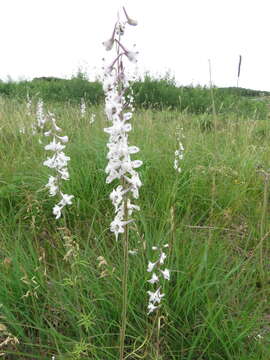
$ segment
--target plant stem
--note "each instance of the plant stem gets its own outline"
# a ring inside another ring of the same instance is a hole
[[[123,237],[124,245],[123,244],[124,265],[122,283],[122,320],[120,334],[120,355],[119,359],[122,360],[124,359],[124,348],[126,332],[127,315],[127,311],[128,289],[127,285],[128,279],[128,253],[129,233],[129,229],[128,224],[126,224],[124,233]],[[124,212],[125,210],[125,219],[127,222],[128,216],[127,201],[127,197],[125,197]]]
[[[170,214],[171,230],[170,228],[171,235],[169,239],[169,258],[170,258],[172,254],[172,250],[175,243],[176,235],[176,210],[175,199],[173,203],[170,210]]]
[[[267,172],[263,172],[264,178],[264,187],[263,202],[263,206],[261,218],[260,227],[260,235],[262,239],[264,238],[265,230],[265,221],[268,204],[268,194],[269,178],[270,174]],[[260,246],[260,263],[261,279],[262,283],[264,280],[264,273],[263,254],[263,241],[261,241]]]
[[[159,360],[160,358],[160,322],[159,309],[157,310],[156,323],[157,326],[156,331],[156,360]]]

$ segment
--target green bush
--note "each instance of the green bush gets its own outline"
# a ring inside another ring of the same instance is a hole
[[[151,77],[148,73],[143,78],[138,80],[133,83],[133,91],[136,107],[160,110],[165,109],[173,109],[183,111],[192,114],[209,114],[213,113],[212,104],[211,92],[209,88],[200,86],[177,86],[175,79],[168,74],[163,77],[157,78]],[[83,97],[87,103],[95,105],[101,104],[104,100],[104,96],[102,85],[99,81],[90,82],[87,78],[79,73],[71,79],[63,79],[52,77],[46,77],[36,78],[31,81],[9,82],[0,82],[0,95],[25,101],[27,94],[32,98],[41,98],[46,102],[68,102],[74,104],[78,104]],[[237,114],[238,117],[259,119],[266,118],[268,111],[267,103],[262,95],[270,95],[267,93],[248,89],[234,88],[213,88],[214,101],[216,109],[219,114]]]

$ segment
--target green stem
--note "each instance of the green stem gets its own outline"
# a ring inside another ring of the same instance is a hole
[[[160,324],[159,309],[157,310],[156,319],[156,360],[159,360],[160,358]]]
[[[127,282],[128,284],[128,250],[129,234],[129,230],[128,225],[125,225],[125,229],[123,237],[124,245],[123,251],[124,259],[123,279],[122,280],[122,320],[120,334],[120,355],[119,359],[122,360],[124,359],[124,347],[126,334],[127,314],[128,291]],[[127,200],[127,196],[125,199],[124,209],[125,213],[125,220],[126,222],[128,217]]]
[[[260,235],[262,239],[264,238],[265,230],[265,222],[268,204],[268,195],[269,177],[269,173],[264,172],[264,187],[263,202],[263,206],[261,218],[260,227]],[[261,241],[260,244],[260,263],[261,279],[262,283],[264,280],[264,271],[263,252],[263,241]]]

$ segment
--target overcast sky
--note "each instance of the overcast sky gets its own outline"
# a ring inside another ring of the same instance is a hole
[[[148,71],[154,75],[163,74],[169,69],[179,84],[209,84],[208,58],[211,60],[213,83],[218,86],[236,86],[239,55],[242,54],[242,66],[239,86],[270,91],[270,0],[128,0],[124,1],[116,0],[0,0],[0,11],[1,15],[0,26],[1,42],[0,65],[0,79],[7,79],[8,74],[14,79],[44,76],[70,77],[80,67],[89,74],[90,78],[100,71],[101,60],[105,53],[102,42],[110,37],[116,18],[117,10],[124,4],[130,16],[139,21],[138,27],[130,27],[126,33],[126,38],[130,44],[136,43],[139,52],[138,67],[141,72]]]

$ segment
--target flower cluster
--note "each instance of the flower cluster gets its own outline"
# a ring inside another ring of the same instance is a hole
[[[86,112],[86,104],[84,98],[81,98],[80,111],[81,118],[82,117],[84,117]]]
[[[155,251],[159,251],[159,255],[158,259],[154,262],[149,261],[148,265],[147,272],[152,273],[151,279],[147,281],[151,284],[159,284],[160,282],[160,274],[164,280],[170,280],[170,270],[166,268],[162,268],[164,265],[166,257],[167,257],[165,253],[162,248],[166,248],[170,245],[166,244],[161,248],[154,246],[151,248]],[[161,286],[159,286],[156,291],[149,291],[147,292],[149,296],[148,310],[148,314],[149,314],[156,310],[160,305],[162,298],[166,295],[161,293]]]
[[[56,125],[56,121],[53,114],[49,112],[48,115],[48,120],[51,124],[51,129],[43,134],[46,136],[52,136],[52,140],[49,144],[45,146],[45,150],[53,152],[53,156],[48,158],[43,164],[48,167],[55,170],[55,176],[50,176],[45,188],[48,188],[50,196],[60,195],[61,199],[60,202],[53,207],[53,213],[57,219],[61,217],[61,212],[64,206],[72,204],[73,195],[63,194],[60,187],[61,183],[61,179],[65,180],[69,180],[69,174],[67,166],[68,162],[71,158],[64,154],[63,150],[66,146],[64,144],[68,142],[68,136],[60,136],[59,133],[63,130]]]
[[[37,104],[36,113],[36,124],[35,122],[32,126],[32,132],[34,136],[38,131],[43,131],[44,129],[45,124],[47,120],[47,118],[44,111],[44,104],[42,99],[39,99]]]
[[[183,131],[183,129],[178,127],[176,130],[176,137],[178,145],[178,149],[175,152],[174,169],[178,172],[180,173],[181,171],[180,162],[183,158],[184,148],[182,142],[182,138],[184,138]]]
[[[96,114],[92,113],[90,118],[89,123],[91,125],[95,122]]]
[[[132,221],[130,218],[134,210],[139,210],[139,206],[132,204],[128,195],[131,193],[133,198],[137,199],[139,196],[139,189],[142,184],[136,169],[142,165],[142,161],[138,160],[132,160],[130,156],[140,151],[138,147],[129,145],[128,134],[132,129],[130,121],[134,110],[132,95],[126,95],[129,85],[129,80],[124,71],[123,59],[126,58],[133,62],[136,56],[136,54],[127,50],[122,44],[121,39],[125,30],[125,24],[136,25],[136,21],[129,18],[124,10],[127,19],[124,23],[118,19],[111,38],[103,44],[107,50],[111,50],[115,43],[116,49],[116,56],[111,65],[107,68],[103,82],[103,87],[105,94],[105,111],[107,119],[113,124],[103,130],[109,134],[109,140],[107,146],[109,150],[107,156],[108,160],[108,164],[105,170],[107,175],[106,182],[110,183],[116,179],[120,180],[121,184],[111,192],[110,198],[115,208],[115,217],[110,226],[111,231],[114,232],[117,240],[119,233],[124,233],[125,225]]]
[[[40,98],[37,104],[36,114],[37,122],[38,127],[42,130],[44,129],[44,126],[46,122],[46,117],[44,113],[44,106],[42,98],[41,100]]]
[[[27,94],[27,104],[26,102],[27,115],[29,116],[31,115],[32,99],[30,97],[28,91]]]

